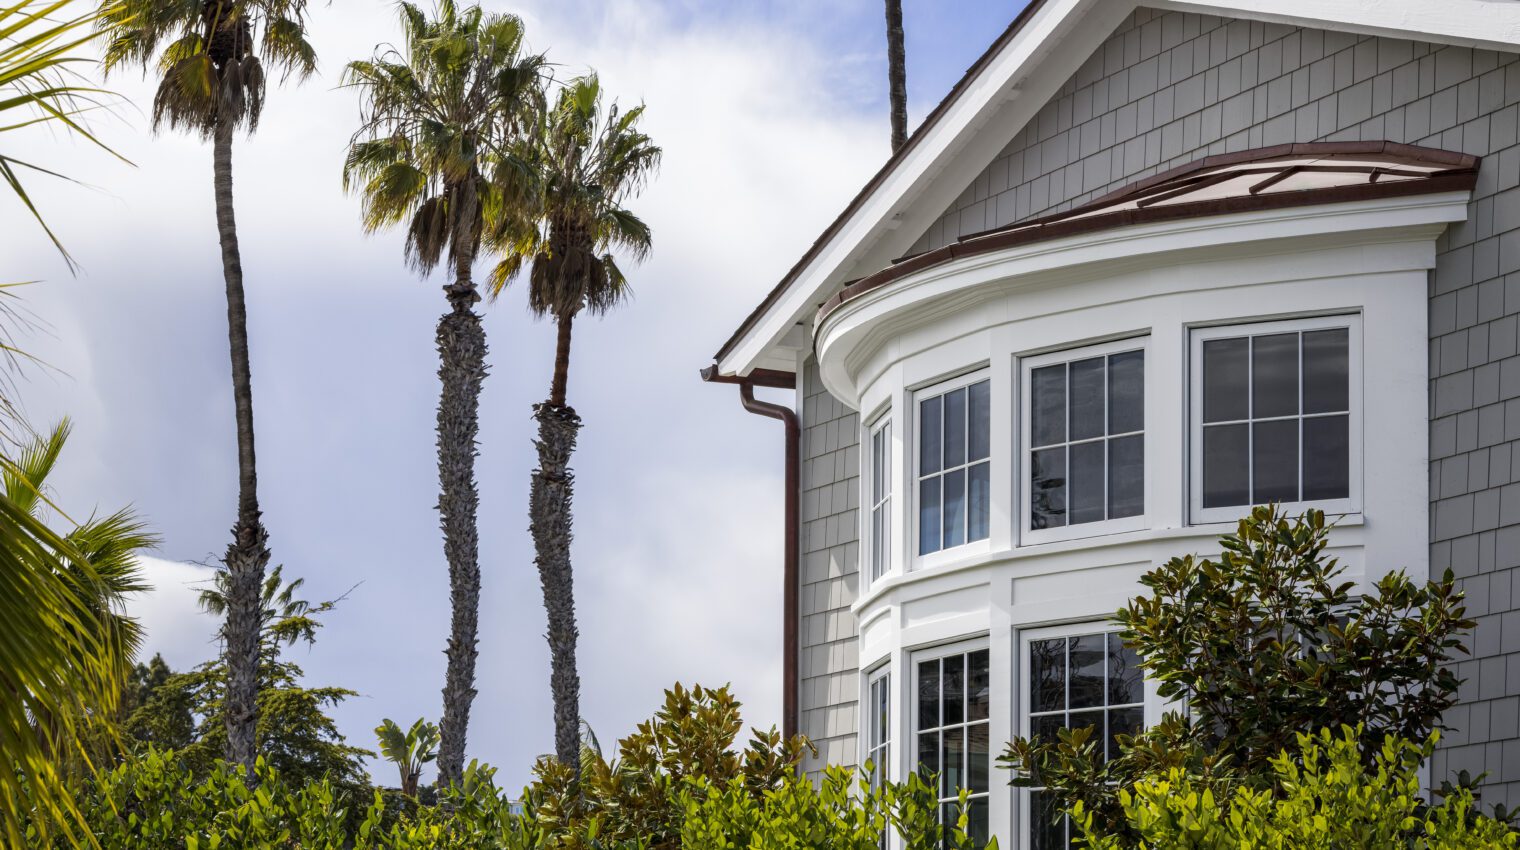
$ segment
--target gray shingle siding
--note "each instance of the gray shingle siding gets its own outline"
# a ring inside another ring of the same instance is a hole
[[[1459,576],[1479,625],[1470,640],[1474,654],[1454,665],[1465,682],[1433,769],[1437,780],[1459,770],[1489,774],[1484,803],[1520,804],[1520,517],[1520,361],[1516,345],[1520,298],[1520,66],[1515,55],[1141,8],[1118,29],[916,243],[915,251],[933,249],[969,233],[1072,207],[1151,175],[1207,155],[1288,142],[1388,139],[1485,156],[1469,218],[1440,237],[1438,266],[1430,282],[1431,570],[1452,569]]]
[[[800,731],[812,740],[820,754],[804,766],[814,773],[824,764],[854,766],[858,759],[856,732],[859,720],[858,644],[855,619],[850,609],[858,593],[858,524],[859,474],[858,416],[822,388],[815,363],[809,361],[803,373],[802,490],[802,553],[799,616]]]

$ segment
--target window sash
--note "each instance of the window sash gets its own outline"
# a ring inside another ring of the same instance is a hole
[[[874,582],[890,572],[892,545],[891,503],[893,488],[892,463],[892,432],[890,419],[884,417],[870,433],[870,470],[868,486],[869,558],[871,582]]]
[[[942,818],[954,815],[960,787],[972,788],[974,781],[982,786],[982,790],[969,792],[969,803],[976,809],[990,833],[990,797],[996,778],[993,768],[994,753],[991,738],[991,658],[987,640],[983,639],[914,652],[910,658],[912,704],[903,708],[911,713],[912,736],[905,745],[914,770],[922,770],[924,762],[919,758],[926,735],[934,735],[936,765],[933,771],[941,775],[936,790]],[[988,689],[986,716],[971,720],[972,672],[970,662],[973,656],[985,657],[985,682]],[[959,663],[963,676],[960,720],[947,719],[944,715],[947,703],[943,677],[949,664]],[[922,665],[928,662],[937,662],[937,675],[934,725],[924,725],[922,716],[924,683]],[[958,735],[960,740],[958,773],[959,783],[950,788],[948,773],[941,762],[946,751],[946,733]],[[973,765],[970,736],[973,730],[987,732],[980,742],[986,745],[985,765]]]
[[[913,393],[913,440],[910,513],[913,550],[920,565],[940,561],[939,554],[956,549],[958,556],[987,546],[991,536],[992,469],[991,412],[993,387],[985,369]],[[945,425],[952,420],[945,408],[945,400],[958,393],[964,394],[964,413],[959,424],[959,446],[951,458],[946,458],[948,438]],[[953,510],[945,496],[947,482],[960,498]],[[972,410],[977,388],[984,403],[979,416]],[[932,404],[929,420],[924,409]],[[931,461],[927,450],[934,453]]]
[[[1018,440],[1020,468],[1015,471],[1019,496],[1019,544],[1030,545],[1141,530],[1148,527],[1149,471],[1148,403],[1151,380],[1151,365],[1149,335],[1127,337],[1102,343],[1065,348],[1043,354],[1021,357],[1018,365],[1020,406]],[[1033,484],[1037,452],[1060,452],[1065,464],[1065,477],[1070,480],[1072,446],[1103,446],[1101,467],[1103,519],[1072,523],[1070,519],[1070,484],[1064,490],[1066,514],[1063,525],[1043,528],[1034,528],[1036,493]],[[1102,414],[1104,434],[1072,438],[1070,386],[1071,364],[1102,358],[1104,373]],[[1114,357],[1134,352],[1141,354],[1140,428],[1111,432],[1109,371]],[[1140,511],[1133,516],[1112,517],[1110,500],[1113,472],[1113,442],[1138,437],[1141,458]],[[1054,366],[1064,366],[1065,382],[1062,416],[1066,427],[1060,439],[1045,440],[1036,446],[1034,396],[1036,371]]]
[[[1257,426],[1292,422],[1294,458],[1293,497],[1276,499],[1287,511],[1296,512],[1312,507],[1333,515],[1355,514],[1361,510],[1361,482],[1363,461],[1362,400],[1363,382],[1360,314],[1344,314],[1319,317],[1194,328],[1190,331],[1189,478],[1190,520],[1195,523],[1228,522],[1238,519],[1243,510],[1269,499],[1258,499]],[[1304,357],[1305,333],[1339,329],[1347,330],[1345,409],[1305,412],[1307,366]],[[1244,357],[1247,376],[1245,417],[1233,416],[1205,422],[1205,349],[1208,342],[1232,339],[1248,339]],[[1256,416],[1257,396],[1255,338],[1289,334],[1296,336],[1296,412]],[[1346,496],[1335,498],[1303,498],[1309,479],[1306,473],[1312,466],[1305,454],[1307,422],[1345,417]],[[1245,479],[1235,483],[1245,494],[1245,500],[1237,504],[1205,506],[1206,473],[1205,442],[1210,433],[1225,438],[1226,432],[1214,429],[1238,429],[1230,436],[1243,442]]]

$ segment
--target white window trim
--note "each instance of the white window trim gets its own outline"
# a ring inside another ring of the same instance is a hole
[[[1283,503],[1281,507],[1287,512],[1298,513],[1312,507],[1331,515],[1361,514],[1363,503],[1363,469],[1365,450],[1363,415],[1364,384],[1362,314],[1357,312],[1313,317],[1189,328],[1188,352],[1189,374],[1188,430],[1189,484],[1189,516],[1192,524],[1227,523],[1237,521],[1251,505],[1203,508],[1203,459],[1202,432],[1203,386],[1202,351],[1206,340],[1285,332],[1298,332],[1345,327],[1348,332],[1348,498],[1344,499]],[[1302,443],[1300,439],[1300,464],[1302,460]]]
[[[1018,377],[1019,386],[1018,435],[1016,451],[1018,462],[1013,469],[1018,480],[1017,539],[1020,545],[1034,545],[1148,529],[1150,461],[1151,455],[1149,416],[1141,433],[1146,461],[1142,488],[1146,499],[1145,511],[1136,516],[1037,530],[1031,528],[1032,490],[1028,474],[1032,447],[1031,419],[1032,413],[1030,372],[1039,367],[1137,350],[1144,353],[1144,392],[1142,396],[1142,410],[1146,405],[1153,381],[1149,334],[1089,345],[1080,345],[1043,354],[1019,358]],[[1105,489],[1108,470],[1105,465]]]
[[[1121,629],[1110,620],[1099,620],[1072,623],[1056,626],[1019,629],[1014,638],[1017,642],[1016,695],[1014,711],[1016,734],[1027,739],[1031,733],[1029,707],[1032,703],[1028,672],[1031,668],[1030,649],[1032,641],[1095,634],[1117,633]],[[1030,810],[1031,791],[1027,788],[1013,788],[1014,800],[1014,847],[1018,850],[1032,850],[1032,814]],[[1144,680],[1143,722],[1146,729],[1159,722],[1166,708],[1166,703],[1157,692],[1157,683],[1147,676]]]
[[[864,505],[861,539],[867,585],[873,584],[893,574],[895,564],[893,540],[896,530],[892,522],[895,476],[895,454],[892,413],[890,406],[872,421],[863,434],[864,456],[862,464],[862,496],[860,504]],[[878,502],[873,500],[876,482],[875,451],[875,440],[878,434],[882,435],[884,443],[882,486],[883,499]],[[874,572],[878,545],[874,532],[874,513],[879,508],[885,511],[886,525],[881,543],[883,561],[880,573]]]
[[[985,636],[913,650],[908,655],[908,675],[901,678],[912,683],[898,715],[906,714],[906,721],[897,725],[909,731],[898,745],[902,761],[908,771],[918,771],[918,738],[920,731],[917,697],[920,693],[919,664],[923,662],[989,649],[989,683],[993,655],[990,651],[990,639]],[[999,740],[995,733],[989,736],[988,770],[988,790],[971,795],[970,799],[987,799],[989,809],[989,835],[996,834],[996,824],[991,821],[991,797],[999,784],[996,762]],[[990,696],[988,723],[990,731],[994,730],[993,719],[996,715],[994,708],[998,696],[995,691]],[[936,808],[946,802],[941,799],[940,786],[936,785],[934,789]]]
[[[995,495],[989,494],[988,538],[920,555],[920,510],[919,499],[921,475],[920,402],[985,380],[989,381],[989,471],[994,471],[998,463],[1007,462],[1000,459],[997,435],[992,432],[990,410],[998,404],[997,389],[991,381],[991,369],[983,367],[962,375],[912,390],[909,394],[911,415],[903,418],[911,420],[912,430],[902,436],[912,441],[907,455],[910,461],[903,477],[910,494],[904,503],[909,509],[909,525],[911,530],[907,561],[913,569],[930,569],[990,552],[994,532],[992,526],[998,519],[991,503]],[[969,514],[969,499],[966,508]]]

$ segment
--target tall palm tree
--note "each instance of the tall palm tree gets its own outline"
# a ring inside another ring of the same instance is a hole
[[[349,63],[345,83],[360,89],[364,100],[361,126],[351,145],[344,171],[344,187],[362,194],[364,226],[369,232],[404,224],[406,259],[425,275],[447,259],[453,280],[443,288],[449,305],[437,326],[441,388],[437,425],[440,519],[449,571],[452,614],[440,728],[439,777],[443,786],[461,778],[475,673],[480,575],[477,547],[477,494],[474,477],[479,396],[486,370],[486,334],[473,305],[480,300],[471,269],[480,247],[487,208],[512,207],[531,196],[522,170],[508,152],[539,106],[544,57],[524,52],[522,20],[512,15],[485,15],[478,6],[459,7],[451,0],[441,0],[432,19],[407,1],[400,4],[405,35],[404,50],[378,49],[373,59]]]
[[[552,108],[544,112],[526,159],[537,174],[539,194],[538,213],[525,228],[520,218],[494,217],[490,245],[504,256],[492,272],[491,293],[495,296],[528,264],[528,306],[536,316],[552,316],[557,325],[556,352],[549,399],[533,408],[539,428],[539,468],[531,475],[530,522],[547,612],[557,759],[578,770],[580,751],[579,679],[576,668],[576,628],[570,548],[572,533],[572,476],[568,469],[581,421],[566,400],[573,322],[582,311],[595,315],[610,311],[630,294],[628,283],[611,252],[619,248],[642,260],[651,248],[651,229],[622,204],[640,189],[658,164],[662,151],[638,128],[643,106],[620,112],[615,103],[604,110],[599,80],[593,75],[570,81],[559,93]]]
[[[227,694],[227,760],[243,765],[251,777],[256,751],[259,592],[270,555],[258,501],[252,392],[243,276],[233,203],[232,144],[237,131],[256,129],[266,98],[266,70],[303,79],[316,70],[316,53],[306,37],[304,0],[110,0],[105,15],[109,40],[104,62],[108,71],[124,65],[155,69],[162,75],[153,102],[153,127],[190,131],[212,142],[215,212],[223,265],[237,441],[238,483],[237,517],[224,561],[232,586],[224,632],[229,675]]]
[[[886,23],[887,27],[889,96],[891,121],[891,149],[894,154],[906,143],[907,133],[905,48],[901,0],[885,0]]]

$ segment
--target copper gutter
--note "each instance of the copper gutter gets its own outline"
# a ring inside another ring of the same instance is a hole
[[[738,384],[743,408],[752,413],[782,421],[785,432],[785,482],[783,560],[783,687],[782,734],[789,739],[799,733],[799,684],[800,506],[800,426],[795,411],[788,406],[756,400],[753,391],[755,386],[778,388],[796,388],[796,375],[774,370],[756,370],[746,377],[720,376],[715,365],[701,371],[704,382]]]

